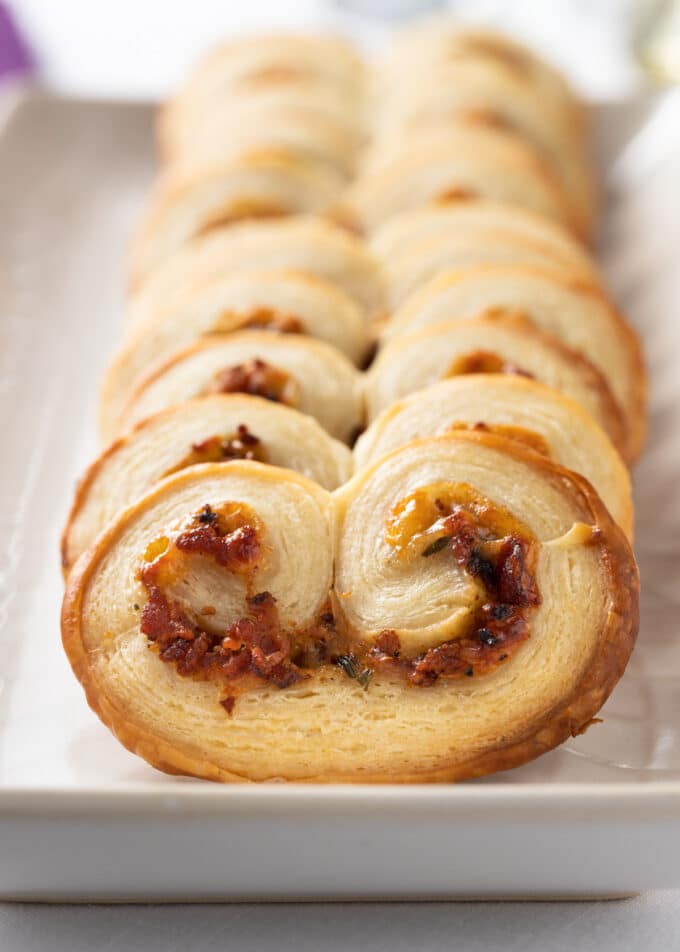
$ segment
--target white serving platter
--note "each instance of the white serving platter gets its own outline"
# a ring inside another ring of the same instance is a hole
[[[153,174],[150,107],[68,101],[34,94],[21,101],[0,137],[0,868],[0,897],[47,900],[166,900],[606,896],[680,885],[680,152],[646,117],[649,103],[601,108],[595,117],[607,187],[601,258],[611,289],[644,338],[652,384],[651,426],[648,449],[636,472],[637,548],[643,579],[643,620],[639,643],[628,671],[606,707],[604,723],[533,764],[479,783],[435,787],[303,786],[277,784],[225,787],[163,776],[124,750],[88,709],[60,648],[59,611],[62,589],[57,543],[76,476],[95,451],[94,422],[98,380],[121,334],[125,244]]]

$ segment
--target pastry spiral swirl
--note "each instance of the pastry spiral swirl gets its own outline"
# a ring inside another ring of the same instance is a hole
[[[94,709],[125,745],[162,769],[216,779],[364,780],[383,781],[462,779],[521,764],[582,729],[598,710],[623,670],[634,640],[638,581],[629,546],[588,483],[520,444],[486,434],[462,433],[409,444],[362,471],[333,497],[299,475],[247,462],[198,466],[169,478],[118,517],[70,575],[63,613],[64,645]],[[334,622],[326,601],[331,588]]]
[[[201,161],[211,158],[227,159],[247,151],[259,151],[280,148],[302,155],[314,161],[328,164],[348,180],[356,168],[359,139],[355,126],[343,115],[338,115],[328,110],[327,95],[305,88],[292,91],[270,90],[242,96],[230,103],[228,109],[204,117],[192,132],[190,144],[182,142],[168,157],[171,163],[182,161],[185,155],[200,156]]]
[[[316,110],[319,117],[338,111],[348,125],[356,125],[356,107],[352,113],[349,105],[356,105],[364,80],[364,65],[349,43],[334,37],[291,35],[264,36],[224,44],[199,64],[177,95],[170,100],[161,111],[156,130],[161,150],[166,158],[174,158],[185,153],[201,141],[204,128],[214,117],[230,113],[238,103],[245,101],[250,110],[264,96],[277,99],[277,105],[324,97]]]
[[[117,440],[90,466],[80,482],[62,540],[62,564],[66,573],[81,553],[92,544],[97,535],[118,512],[133,503],[162,478],[189,466],[211,461],[251,459],[294,470],[315,481],[327,489],[334,489],[348,479],[352,472],[352,457],[348,448],[328,435],[311,416],[254,396],[238,394],[215,394],[180,403],[142,421],[129,432]]]
[[[120,350],[108,368],[101,392],[102,412],[105,419],[116,419],[136,382],[155,364],[166,359],[178,350],[207,335],[224,335],[238,330],[252,329],[313,336],[332,345],[354,362],[360,363],[367,354],[371,340],[366,319],[354,301],[338,288],[324,280],[307,275],[287,272],[232,273],[203,283],[187,292],[171,309],[159,311],[134,324]]]
[[[385,331],[387,340],[452,318],[465,319],[488,313],[508,312],[523,315],[538,327],[582,354],[602,372],[625,416],[629,430],[628,457],[637,458],[644,440],[646,392],[645,373],[638,339],[617,312],[599,287],[568,280],[560,272],[517,266],[491,266],[442,273],[414,293],[393,316]]]
[[[378,263],[359,240],[331,222],[307,216],[294,216],[288,219],[254,222],[244,222],[217,229],[192,240],[161,264],[143,282],[138,282],[129,305],[129,318],[132,324],[145,319],[148,315],[172,308],[178,296],[203,282],[231,272],[293,271],[319,277],[337,285],[358,303],[370,317],[384,310],[384,289],[382,276]]]
[[[595,220],[597,206],[594,182],[583,139],[584,114],[565,82],[527,50],[493,33],[457,29],[440,22],[435,28],[402,33],[377,71],[378,137],[381,149],[396,135],[404,137],[443,128],[454,119],[510,130],[538,149],[556,173],[569,199],[575,226],[580,233],[588,235]]]
[[[581,245],[563,229],[540,217],[513,206],[481,201],[442,206],[404,213],[391,218],[371,238],[371,246],[384,267],[390,305],[393,310],[403,303],[415,290],[442,271],[459,270],[480,265],[513,264],[562,270],[570,279],[592,283],[598,280],[594,264]]]
[[[399,83],[399,77],[412,76],[425,65],[438,67],[463,62],[494,64],[526,79],[536,94],[538,121],[542,113],[547,111],[576,137],[581,133],[584,123],[584,111],[581,102],[574,94],[563,76],[528,48],[514,41],[510,37],[489,30],[462,26],[440,17],[432,17],[401,30],[392,39],[376,70],[376,94],[381,99]]]
[[[539,153],[516,135],[495,129],[461,125],[444,131],[419,136],[417,142],[405,150],[387,154],[364,171],[348,191],[348,205],[365,231],[370,234],[392,216],[424,205],[479,199],[487,199],[514,204],[571,227],[572,218],[559,184]]]
[[[362,425],[364,415],[360,376],[352,364],[335,349],[316,339],[263,331],[245,331],[222,336],[208,337],[180,350],[150,370],[133,389],[119,416],[111,420],[103,405],[102,434],[107,441],[126,430],[135,423],[169,406],[209,393],[247,393],[289,406],[315,417],[329,434],[348,443]]]
[[[372,419],[396,401],[439,380],[466,374],[497,373],[518,374],[541,382],[561,392],[584,407],[606,432],[616,447],[627,459],[627,429],[624,417],[604,376],[584,357],[537,328],[524,318],[510,315],[495,315],[466,321],[456,320],[443,322],[395,338],[383,347],[365,378],[365,390],[368,418]]]
[[[605,433],[587,412],[572,400],[545,386],[523,376],[488,374],[481,381],[479,375],[466,375],[443,381],[391,405],[379,415],[359,438],[354,449],[355,464],[360,470],[394,449],[420,437],[443,434],[457,429],[496,433],[522,442],[565,467],[586,477],[599,494],[615,521],[630,538],[632,531],[632,506],[630,480],[626,467]]]
[[[305,212],[324,212],[330,209],[343,185],[343,177],[326,163],[314,161],[298,153],[279,148],[243,153],[224,160],[192,161],[170,169],[158,183],[133,243],[131,261],[132,280],[139,281],[188,241],[219,226],[243,219],[266,218]]]
[[[481,200],[423,207],[393,216],[370,237],[370,246],[379,259],[389,266],[391,258],[404,254],[409,248],[418,256],[422,245],[427,245],[439,238],[449,238],[454,234],[463,236],[483,234],[500,235],[532,245],[579,271],[593,275],[596,270],[595,263],[581,243],[562,227],[541,216],[515,205],[489,200]]]

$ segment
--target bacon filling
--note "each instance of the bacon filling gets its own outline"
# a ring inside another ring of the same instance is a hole
[[[240,459],[267,462],[266,455],[260,439],[248,430],[246,425],[240,423],[236,432],[225,436],[214,435],[196,443],[191,444],[190,451],[173,467],[166,471],[165,476],[182,470],[190,466],[210,462],[219,462]]]
[[[218,371],[211,385],[207,388],[206,393],[245,393],[294,407],[298,399],[298,388],[294,379],[284,371],[258,358],[253,359]]]
[[[420,556],[426,559],[444,552],[481,584],[485,596],[474,614],[471,626],[464,636],[430,649],[414,659],[402,658],[399,638],[395,631],[387,630],[379,635],[369,653],[369,662],[373,667],[401,672],[416,686],[430,686],[441,678],[453,679],[490,673],[510,657],[530,635],[528,613],[542,602],[535,577],[536,545],[529,532],[508,513],[479,496],[468,486],[462,483],[448,501],[435,495],[432,499],[426,490],[417,491],[394,508],[387,526],[387,541],[400,551],[413,551],[414,542],[420,549]],[[434,521],[421,530],[423,519],[427,522],[434,515]]]
[[[148,595],[141,614],[140,629],[162,661],[173,664],[180,675],[201,680],[215,680],[226,686],[228,693],[220,702],[229,715],[233,712],[236,696],[263,683],[285,688],[307,677],[304,669],[329,661],[338,651],[332,613],[325,607],[315,623],[302,632],[287,632],[281,622],[275,598],[269,591],[262,591],[247,597],[247,613],[223,631],[208,631],[196,617],[212,618],[216,613],[215,606],[205,605],[196,613],[168,594],[168,588],[182,574],[187,558],[202,556],[209,558],[224,570],[244,576],[248,588],[252,588],[255,573],[263,557],[263,547],[256,522],[243,505],[225,504],[217,509],[205,504],[176,534],[155,539],[147,548],[138,576]]]
[[[224,570],[241,574],[252,592],[253,577],[264,555],[257,520],[249,517],[246,507],[226,503],[217,510],[207,504],[174,534],[153,541],[147,548],[138,577],[149,595],[141,613],[141,630],[162,661],[173,664],[180,676],[216,680],[226,687],[227,695],[219,702],[231,716],[237,695],[265,683],[285,688],[309,677],[309,669],[332,662],[366,689],[374,672],[394,673],[417,687],[429,687],[441,679],[458,679],[488,674],[511,657],[530,636],[529,613],[542,602],[535,578],[536,547],[532,536],[508,513],[484,499],[463,483],[447,497],[436,486],[417,491],[394,508],[387,529],[387,540],[400,552],[427,558],[440,555],[451,559],[481,585],[484,595],[465,634],[411,658],[403,656],[398,632],[386,628],[369,647],[352,654],[346,638],[337,633],[332,612],[326,606],[315,623],[303,631],[288,631],[282,626],[275,598],[266,590],[247,597],[247,613],[224,630],[210,632],[197,621],[197,616],[213,617],[216,609],[208,605],[195,613],[167,594],[167,588],[181,571],[183,559],[199,556],[208,557]]]

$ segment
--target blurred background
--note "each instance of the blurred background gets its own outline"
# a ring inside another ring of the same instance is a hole
[[[623,98],[653,80],[669,81],[680,76],[680,3],[666,0],[481,0],[440,3],[423,0],[179,0],[12,0],[0,0],[0,69],[17,72],[32,68],[43,83],[61,93],[85,97],[155,99],[170,90],[201,52],[228,34],[283,27],[314,29],[329,27],[351,32],[367,48],[379,43],[387,27],[397,20],[422,12],[447,9],[463,19],[492,23],[524,39],[565,70],[582,91],[597,99]]]

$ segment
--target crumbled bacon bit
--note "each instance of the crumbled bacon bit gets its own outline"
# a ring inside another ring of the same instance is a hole
[[[529,637],[529,625],[521,610],[540,604],[540,596],[533,573],[529,566],[531,543],[518,537],[511,536],[498,540],[489,537],[488,531],[477,525],[472,514],[461,507],[456,507],[450,516],[444,520],[451,549],[457,562],[482,583],[492,601],[486,602],[476,613],[472,631],[468,637],[445,643],[428,651],[413,664],[409,679],[415,684],[428,687],[441,677],[467,677],[487,673],[508,657],[509,653]]]
[[[498,598],[501,602],[523,607],[539,605],[540,597],[534,576],[527,566],[528,552],[528,544],[522,540],[511,537],[504,541],[501,547],[496,566],[496,586]]]
[[[149,591],[149,597],[142,610],[140,626],[143,633],[153,642],[159,644],[161,651],[175,641],[186,643],[193,642],[195,635],[194,628],[187,616],[180,609],[176,604],[170,604],[157,586],[145,583]]]
[[[232,691],[246,689],[254,679],[271,683],[283,689],[305,676],[290,660],[290,643],[280,625],[276,601],[270,593],[263,592],[248,601],[249,615],[236,621],[224,634],[211,634],[192,622],[184,612],[155,585],[150,585],[148,599],[142,614],[141,631],[157,649],[161,660],[174,663],[178,674],[187,677],[216,678],[230,683]]]
[[[227,393],[245,393],[262,397],[273,402],[279,402],[291,406],[295,401],[295,387],[292,378],[284,371],[277,368],[258,358],[255,358],[220,371],[216,375],[212,385],[208,388],[208,392]]]
[[[177,469],[203,461],[208,462],[239,459],[263,461],[260,448],[261,442],[257,436],[251,433],[245,424],[239,424],[236,433],[224,437],[217,435],[212,436],[191,445],[191,452],[187,458]]]
[[[254,527],[246,525],[237,528],[226,535],[222,535],[212,522],[188,530],[178,535],[173,544],[180,552],[205,554],[214,558],[218,565],[228,568],[252,564],[260,557],[261,549],[257,531]]]
[[[467,635],[428,650],[414,659],[401,657],[398,635],[392,630],[381,632],[368,654],[369,664],[387,672],[399,673],[416,686],[429,686],[441,678],[469,678],[488,673],[505,661],[530,635],[527,609],[537,606],[541,600],[534,574],[535,549],[527,529],[505,512],[478,495],[471,487],[462,486],[449,498],[436,485],[431,492],[421,489],[402,500],[393,508],[387,522],[387,540],[404,552],[414,539],[418,544],[427,543],[419,553],[426,557],[447,551],[459,565],[483,587],[486,599],[476,611]]]
[[[401,649],[401,642],[394,629],[386,629],[379,634],[375,641],[375,649],[387,656],[395,658],[399,657]]]
[[[491,672],[500,664],[521,644],[528,639],[530,631],[528,623],[519,610],[508,606],[510,613],[501,621],[494,617],[495,604],[486,603],[477,613],[473,630],[468,637],[445,643],[428,651],[414,662],[408,679],[417,686],[430,686],[440,678],[454,678],[478,676]]]

